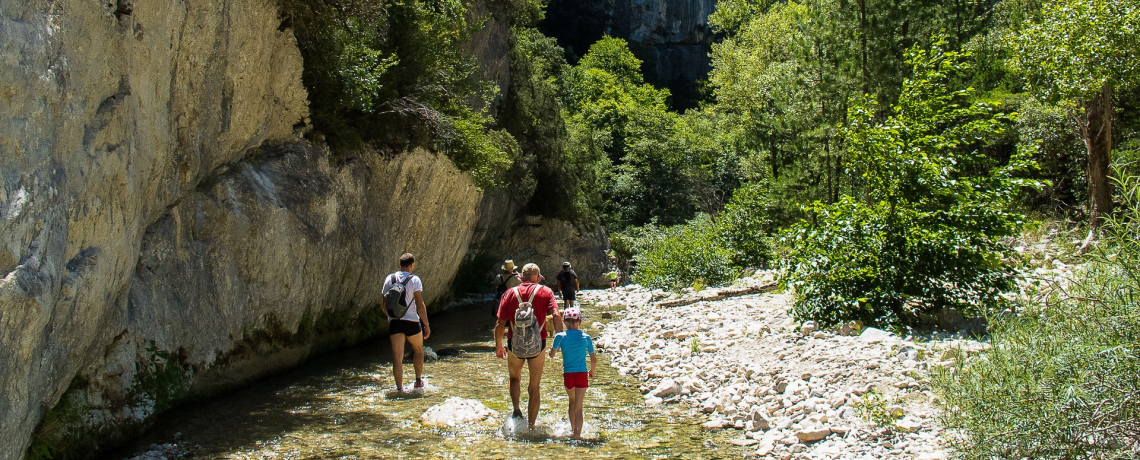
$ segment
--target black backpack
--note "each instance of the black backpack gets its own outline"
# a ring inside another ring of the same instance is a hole
[[[402,282],[397,282],[396,273],[393,273],[391,286],[384,296],[385,307],[392,319],[400,319],[406,314],[409,307],[406,298],[405,293],[407,284],[414,275],[409,274]]]
[[[501,274],[499,275],[500,283],[496,291],[496,301],[493,307],[492,315],[497,317],[498,308],[501,301],[502,297],[507,290],[507,282],[513,277],[519,276],[517,273],[512,272],[510,275],[504,278]]]

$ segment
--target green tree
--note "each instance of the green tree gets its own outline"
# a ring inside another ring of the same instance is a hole
[[[1087,171],[1089,203],[1090,233],[1081,249],[1085,250],[1093,239],[1102,220],[1112,209],[1112,187],[1108,176],[1113,142],[1113,90],[1128,89],[1136,84],[1140,68],[1140,0],[1060,0],[1043,4],[1040,10],[1024,28],[1011,34],[1012,45],[1017,51],[1011,62],[1013,68],[1024,73],[1029,89],[1051,101],[1060,102],[1068,108],[1073,122],[1084,142],[1088,156]]]
[[[507,173],[519,153],[516,143],[506,131],[491,129],[493,119],[481,109],[498,89],[483,77],[476,62],[461,50],[481,23],[468,20],[467,0],[280,0],[287,25],[293,28],[305,64],[303,80],[309,92],[314,126],[335,147],[354,149],[363,143],[388,144],[400,150],[412,145],[430,146],[446,153],[462,169],[470,171],[480,186],[503,184]],[[527,0],[514,0],[524,6],[532,3]]]
[[[874,102],[854,103],[845,133],[848,144],[849,165],[863,185],[861,195],[843,195],[836,204],[818,203],[810,207],[813,219],[801,221],[791,229],[786,284],[796,289],[795,316],[830,324],[855,318],[869,323],[911,324],[921,315],[949,305],[971,312],[996,302],[998,292],[1009,286],[1010,270],[1001,263],[998,239],[1015,233],[1023,218],[1007,210],[1017,188],[1033,184],[1013,176],[1031,166],[1024,154],[1017,154],[1003,165],[980,153],[979,148],[1006,127],[1007,118],[983,104],[972,102],[973,89],[959,87],[967,67],[959,53],[944,50],[945,41],[937,41],[928,52],[917,48],[909,54],[915,77],[905,80],[902,93],[889,119],[876,121]]]

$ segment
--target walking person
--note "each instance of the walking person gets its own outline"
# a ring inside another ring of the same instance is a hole
[[[556,277],[557,287],[560,292],[565,303],[564,308],[568,309],[574,306],[576,293],[580,288],[579,280],[576,272],[572,269],[569,261],[562,262],[562,269]]]
[[[620,280],[620,276],[618,271],[616,267],[610,271],[607,275],[609,279],[611,287],[611,290],[615,290]]]
[[[497,315],[498,309],[498,305],[506,291],[518,285],[522,282],[513,260],[507,259],[501,267],[500,272],[496,277],[495,281],[496,291],[495,303],[492,311],[493,315]]]
[[[589,384],[589,379],[594,378],[597,359],[592,339],[580,330],[582,316],[579,308],[571,307],[564,310],[563,317],[567,330],[556,335],[548,355],[553,359],[557,350],[562,349],[563,359],[564,385],[567,391],[568,399],[568,416],[572,429],[572,438],[579,439],[584,425],[583,404],[585,394]],[[587,355],[591,358],[588,370],[586,364]]]
[[[393,356],[393,375],[397,390],[403,393],[403,359],[405,342],[411,345],[415,377],[414,388],[424,388],[423,369],[424,358],[423,341],[430,337],[430,329],[425,303],[422,297],[422,282],[419,277],[413,274],[415,267],[415,259],[411,253],[406,253],[399,257],[400,270],[387,277],[382,289],[385,295],[385,310],[388,320],[388,327]]]
[[[528,409],[527,414],[528,428],[534,429],[541,403],[541,380],[545,358],[546,339],[545,326],[547,316],[552,316],[556,333],[563,330],[562,318],[552,291],[548,287],[538,284],[541,280],[540,269],[535,263],[524,264],[521,275],[522,283],[508,291],[501,299],[495,331],[496,356],[508,360],[509,391],[513,406],[513,417],[521,419],[520,401],[522,369],[525,363],[528,369]],[[507,340],[505,347],[503,339],[505,334]]]

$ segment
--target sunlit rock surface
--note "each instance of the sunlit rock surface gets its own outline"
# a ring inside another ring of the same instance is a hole
[[[480,190],[444,156],[422,151],[383,155],[373,152],[331,152],[299,137],[309,123],[300,52],[275,0],[208,0],[172,3],[153,0],[0,0],[0,244],[0,440],[0,460],[21,458],[35,439],[40,453],[49,448],[91,455],[133,434],[162,410],[294,365],[317,351],[340,346],[385,328],[376,311],[383,275],[395,269],[397,256],[406,251],[416,253],[428,303],[436,309],[475,241],[497,241],[520,215],[508,192]],[[501,84],[505,26],[499,23],[468,49]]]

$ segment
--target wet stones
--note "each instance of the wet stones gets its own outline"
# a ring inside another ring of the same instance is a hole
[[[466,423],[481,421],[497,415],[497,412],[488,408],[479,401],[457,397],[450,397],[443,403],[432,406],[420,417],[420,422],[425,425],[439,427],[451,427]]]

